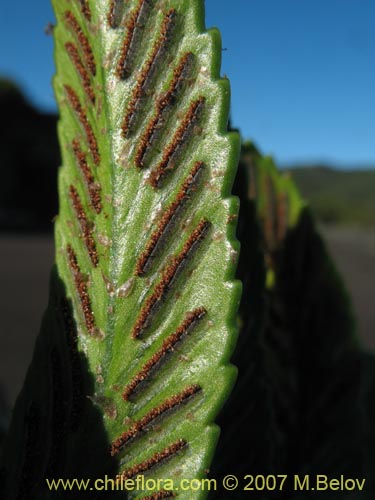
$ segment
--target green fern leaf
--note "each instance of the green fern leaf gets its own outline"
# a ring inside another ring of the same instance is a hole
[[[230,194],[237,161],[239,142],[236,134],[227,134],[229,87],[227,79],[220,79],[220,39],[217,30],[204,31],[202,1],[161,0],[99,1],[53,0],[57,19],[55,33],[57,74],[53,82],[60,111],[59,133],[63,162],[59,177],[60,210],[55,227],[57,272],[52,285],[54,292],[43,330],[50,330],[49,348],[41,347],[52,368],[52,393],[63,393],[67,379],[72,388],[59,405],[47,408],[44,422],[29,401],[35,396],[36,368],[30,370],[27,394],[24,389],[12,433],[26,420],[24,446],[28,447],[30,427],[46,424],[50,453],[55,457],[37,477],[57,475],[63,463],[64,474],[85,470],[92,475],[95,469],[83,464],[94,440],[97,461],[104,446],[95,446],[94,428],[101,428],[111,445],[103,464],[126,479],[144,473],[151,478],[202,478],[209,466],[219,431],[213,422],[232,385],[236,370],[228,363],[236,338],[235,320],[240,291],[239,283],[233,280],[238,249],[234,237],[238,203]],[[179,498],[205,498],[205,492],[179,492]],[[129,498],[139,497],[156,492],[129,492]],[[86,439],[86,450],[80,448],[75,460],[72,456]],[[43,362],[38,353],[32,364]],[[73,435],[67,433],[66,415]],[[40,343],[44,342],[48,332],[43,331]],[[53,428],[61,429],[57,440]],[[72,460],[66,465],[63,453]],[[68,343],[62,336],[68,330]],[[67,359],[71,372],[66,374]]]
[[[237,384],[219,420],[223,430],[213,468],[219,478],[233,464],[231,471],[242,477],[249,469],[255,474],[287,474],[289,478],[296,474],[327,474],[331,479],[343,474],[353,477],[365,477],[369,485],[371,476],[372,458],[369,454],[365,465],[365,427],[368,440],[372,439],[369,423],[371,417],[361,409],[361,403],[370,406],[371,378],[370,361],[367,362],[367,393],[360,402],[361,353],[355,334],[350,302],[306,205],[289,175],[278,172],[272,160],[259,154],[253,148],[245,147],[234,192],[240,195],[239,235],[242,246],[239,267],[244,284],[244,291],[240,311],[243,322],[236,351],[233,358],[240,371]],[[265,289],[261,297],[254,296],[251,284],[262,281],[263,276]],[[279,498],[299,496],[288,482]],[[261,498],[271,498],[274,493],[265,491],[259,494]],[[242,491],[236,491],[233,498],[242,498]],[[223,491],[219,491],[211,498],[221,498]],[[254,302],[257,309],[248,317],[248,310],[254,308]],[[240,434],[232,430],[239,427],[243,429]]]
[[[265,181],[261,189],[266,200],[259,213],[263,228],[268,280],[268,317],[263,337],[263,342],[269,357],[268,376],[275,403],[275,413],[280,434],[284,436],[282,448],[285,456],[286,471],[315,474],[324,466],[325,473],[331,477],[341,473],[360,475],[363,469],[363,454],[364,444],[360,429],[359,392],[360,376],[360,352],[355,330],[349,297],[319,234],[306,204],[301,198],[291,177],[278,172],[271,159],[265,159],[257,165]]]

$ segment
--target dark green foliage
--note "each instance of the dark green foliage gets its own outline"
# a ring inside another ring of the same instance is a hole
[[[238,238],[242,242],[237,274],[243,281],[243,292],[240,308],[240,333],[237,347],[232,360],[238,370],[238,381],[230,398],[219,417],[218,422],[222,430],[218,448],[212,471],[214,476],[220,478],[231,472],[241,477],[250,470],[261,473],[271,473],[275,464],[274,444],[275,434],[272,404],[265,374],[265,353],[261,338],[262,326],[264,322],[266,296],[264,291],[265,271],[260,231],[256,219],[255,203],[247,197],[248,175],[245,164],[241,161],[233,191],[240,198],[241,202],[238,224]],[[241,498],[241,491],[233,492],[230,496]],[[219,490],[218,499],[224,493]],[[259,426],[253,426],[252,422],[257,422]]]
[[[1,455],[3,443],[8,425],[8,413],[5,400],[2,393],[0,393],[0,455]]]
[[[368,493],[367,499],[373,499],[375,494],[375,357],[374,353],[364,353],[361,360],[362,364],[361,377],[361,399],[362,419],[361,423],[363,434],[363,439],[366,444],[365,451],[365,472],[368,482],[366,490]]]
[[[370,375],[372,366],[369,359],[365,364],[366,375],[362,375],[361,351],[356,337],[351,307],[347,294],[313,222],[311,214],[296,197],[295,189],[285,181],[289,204],[289,214],[297,207],[298,217],[289,227],[282,241],[270,245],[270,235],[262,232],[281,226],[277,219],[285,216],[275,201],[283,188],[283,183],[252,146],[248,144],[241,157],[246,159],[240,167],[235,188],[241,199],[238,234],[243,246],[238,268],[245,285],[240,312],[243,321],[237,350],[234,358],[239,370],[238,382],[220,418],[220,422],[223,430],[213,472],[218,476],[234,473],[242,477],[246,474],[288,474],[289,479],[295,474],[306,475],[325,474],[333,479],[344,473],[347,477],[365,477],[370,484],[372,462],[368,455],[368,439],[362,428],[372,435],[368,408],[364,409],[364,401],[373,401],[373,379]],[[268,494],[264,492],[252,493],[257,498],[308,498],[315,493],[294,493],[290,479],[286,484],[283,492]],[[254,295],[252,287],[262,283],[262,268],[269,276],[264,294]],[[268,174],[273,187],[264,194],[261,183]],[[364,397],[361,391],[361,379],[365,376],[367,383]],[[243,498],[243,492],[237,491],[230,494],[235,498]],[[333,493],[320,493],[321,498],[336,497]],[[249,173],[254,185],[248,183],[245,173]]]
[[[283,300],[287,329],[291,334],[294,347],[298,389],[297,395],[298,423],[292,434],[293,438],[289,461],[289,470],[315,474],[321,473],[323,464],[326,475],[349,474],[360,475],[363,471],[361,466],[363,443],[359,434],[360,424],[359,408],[360,352],[354,333],[353,322],[350,305],[342,284],[327,254],[322,241],[316,231],[309,212],[304,208],[297,226],[287,236],[283,252],[278,265],[279,271],[276,288]]]

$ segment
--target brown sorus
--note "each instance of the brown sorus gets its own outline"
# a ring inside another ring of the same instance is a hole
[[[117,28],[119,24],[118,21],[117,16],[117,12],[118,6],[120,2],[117,0],[111,0],[110,3],[108,12],[107,16],[107,20],[110,27],[113,29]]]
[[[66,50],[70,57],[72,62],[76,69],[79,75],[82,82],[83,87],[86,94],[89,98],[92,103],[96,102],[95,101],[95,95],[92,88],[89,74],[84,66],[80,57],[78,51],[77,47],[71,42],[67,42],[65,45]]]
[[[184,439],[180,439],[172,444],[161,451],[156,453],[151,457],[143,462],[135,465],[129,468],[124,470],[121,474],[123,479],[129,479],[148,471],[164,462],[169,459],[183,449],[187,444],[187,443]]]
[[[117,76],[121,79],[125,79],[129,77],[132,71],[132,65],[135,54],[141,42],[141,34],[146,24],[153,0],[139,0],[137,6],[134,11],[130,14],[128,22],[126,24],[126,33],[117,65]]]
[[[71,245],[68,243],[67,250],[68,260],[70,268],[73,274],[76,289],[81,305],[87,329],[90,335],[94,335],[96,330],[94,316],[91,305],[91,301],[88,293],[87,284],[81,272],[77,259],[77,257]]]
[[[205,100],[203,96],[191,103],[191,104],[182,122],[178,128],[171,142],[164,151],[160,162],[156,168],[151,172],[150,181],[151,185],[155,188],[159,187],[162,180],[174,167],[172,164],[172,159],[186,143],[190,136],[194,127],[199,119]]]
[[[89,121],[76,93],[73,88],[68,85],[64,85],[65,90],[69,101],[79,120],[85,132],[89,146],[95,165],[98,165],[100,162],[100,158],[97,141]]]
[[[127,443],[147,431],[152,423],[172,410],[181,405],[194,395],[201,390],[200,386],[195,384],[188,387],[181,392],[171,397],[158,406],[149,411],[145,416],[138,421],[134,423],[131,427],[112,443],[111,454],[113,456],[120,452]]]
[[[84,241],[90,258],[92,263],[96,267],[99,262],[95,241],[93,235],[92,223],[88,220],[86,215],[78,193],[78,192],[72,184],[70,187],[69,193],[75,213],[80,225]]]
[[[147,327],[155,308],[162,302],[179,272],[196,247],[198,243],[202,240],[210,226],[210,222],[204,219],[199,222],[199,223],[186,242],[179,254],[171,259],[171,261],[164,271],[160,280],[156,286],[151,296],[147,298],[143,306],[132,330],[132,338],[137,339]]]
[[[175,332],[168,336],[164,341],[160,349],[154,353],[152,357],[148,360],[142,368],[133,378],[125,388],[123,394],[123,399],[127,401],[135,392],[140,384],[149,379],[155,369],[169,353],[173,352],[175,347],[196,325],[206,314],[206,310],[202,307],[201,307],[187,313],[185,319],[181,325],[177,328]]]
[[[137,118],[137,113],[140,109],[143,98],[149,90],[150,82],[151,81],[159,60],[165,51],[167,46],[170,41],[175,19],[176,11],[172,9],[165,15],[160,34],[154,46],[151,54],[141,71],[137,79],[137,82],[135,87],[124,118],[122,126],[122,132],[124,137],[127,138],[134,131],[134,123]]]
[[[161,241],[169,230],[182,207],[190,196],[197,184],[198,178],[203,166],[203,162],[196,162],[178,192],[176,197],[172,203],[166,209],[157,225],[157,229],[152,234],[144,250],[137,261],[135,272],[138,276],[144,275],[147,271]]]
[[[84,16],[88,22],[91,22],[91,11],[89,5],[88,0],[79,0],[81,11]]]
[[[79,142],[76,138],[72,142],[72,148],[79,168],[84,178],[85,183],[88,190],[89,195],[92,206],[96,213],[100,214],[102,209],[102,205],[100,193],[101,189],[98,183],[96,183],[90,168],[87,163],[86,154],[81,150]]]
[[[156,112],[154,116],[148,124],[140,140],[140,144],[136,152],[135,159],[135,163],[138,168],[145,168],[144,159],[148,150],[154,144],[156,132],[160,129],[161,125],[164,121],[164,115],[173,105],[186,79],[193,62],[194,57],[192,53],[185,53],[178,66],[174,69],[172,81],[170,83],[168,90],[157,100],[156,107]]]
[[[111,0],[110,3],[109,10],[107,15],[107,19],[109,26],[113,29],[115,29],[120,25],[122,16],[123,16],[123,12],[124,0]]]
[[[64,14],[64,18],[67,24],[73,32],[77,39],[79,43],[85,63],[87,67],[93,76],[97,75],[96,74],[96,66],[95,61],[91,47],[88,39],[84,33],[82,29],[74,15],[71,11],[66,11]]]

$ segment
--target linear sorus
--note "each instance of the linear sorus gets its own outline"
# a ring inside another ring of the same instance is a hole
[[[89,74],[84,66],[80,57],[78,51],[77,47],[71,42],[67,42],[65,45],[67,52],[81,79],[84,90],[86,94],[89,98],[92,103],[96,102],[95,101],[95,95],[92,88]]]
[[[135,128],[141,106],[145,96],[149,90],[151,82],[155,73],[159,61],[165,52],[168,44],[170,42],[175,19],[176,12],[172,8],[165,16],[162,24],[161,31],[150,55],[140,73],[130,101],[128,105],[122,126],[122,133],[125,138],[129,137]]]
[[[89,166],[86,159],[86,154],[81,150],[79,142],[76,138],[72,142],[72,147],[76,160],[78,167],[82,174],[87,188],[91,203],[91,205],[97,214],[101,213],[102,207],[101,196],[100,194],[101,190],[100,185],[96,182]]]
[[[80,225],[82,234],[86,247],[88,253],[92,263],[96,267],[99,262],[95,241],[93,235],[93,224],[88,220],[86,215],[77,190],[72,184],[69,190],[69,194],[75,213]]]
[[[152,6],[154,0],[139,0],[137,7],[130,15],[129,19],[126,24],[126,33],[117,65],[117,76],[121,79],[125,79],[129,77],[133,69],[133,64],[135,56],[140,46],[142,37],[142,32],[144,29],[148,19]]]
[[[71,245],[68,243],[67,250],[68,260],[70,268],[73,274],[76,290],[79,298],[87,329],[90,335],[95,335],[96,327],[90,299],[88,292],[87,284],[85,279],[82,274],[77,260],[77,257]]]
[[[166,120],[166,115],[175,102],[190,74],[193,66],[194,56],[191,52],[184,54],[178,66],[174,69],[173,76],[169,86],[168,90],[159,97],[156,104],[156,113],[146,127],[145,131],[141,137],[135,156],[135,163],[138,168],[145,168],[145,158],[148,152],[152,148],[156,141]]]
[[[111,454],[113,456],[120,452],[128,442],[138,437],[149,430],[151,426],[154,422],[167,414],[172,410],[180,406],[201,390],[200,386],[195,384],[188,387],[181,392],[172,396],[161,404],[151,410],[142,418],[136,422],[124,433],[112,443]]]
[[[82,30],[77,20],[71,11],[66,11],[64,14],[64,18],[66,23],[70,28],[73,32],[76,38],[79,43],[85,63],[87,67],[93,76],[97,75],[96,74],[96,66],[95,61],[91,47],[88,39]]]
[[[182,122],[178,128],[171,142],[163,152],[161,160],[155,169],[151,173],[150,178],[150,182],[153,187],[156,188],[160,187],[161,182],[167,174],[171,172],[175,167],[174,162],[178,154],[181,153],[182,148],[186,146],[189,139],[192,134],[194,128],[200,117],[205,100],[204,96],[200,98],[193,102],[190,106]]]
[[[110,3],[108,12],[107,16],[107,20],[109,25],[112,29],[116,29],[121,23],[123,12],[124,1],[122,0],[111,0]]]
[[[79,0],[80,6],[81,11],[84,16],[86,19],[86,20],[90,22],[91,20],[91,12],[88,0]]]
[[[206,314],[206,310],[202,307],[201,307],[187,313],[185,319],[181,325],[177,328],[175,332],[168,336],[163,342],[161,348],[152,355],[152,356],[126,386],[123,393],[123,399],[127,401],[136,392],[140,385],[149,379],[156,369],[167,356],[170,353],[174,351],[176,345],[197,326],[199,322]]]
[[[83,128],[86,135],[89,146],[95,165],[97,165],[100,163],[100,159],[97,141],[89,121],[76,93],[73,88],[68,85],[64,85],[65,90],[70,104],[75,112]]]
[[[134,339],[138,338],[149,325],[156,308],[162,303],[176,278],[179,273],[185,265],[197,246],[205,236],[210,226],[210,222],[204,219],[202,219],[186,242],[178,255],[173,257],[163,272],[160,280],[156,286],[152,294],[146,300],[137,318],[131,334]]]
[[[135,272],[138,276],[144,275],[149,269],[155,256],[155,255],[173,226],[181,210],[194,191],[196,190],[203,167],[203,162],[196,162],[193,167],[190,173],[183,183],[174,200],[167,208],[164,212],[159,222],[152,224],[157,226],[157,228],[152,234],[144,250],[137,261]]]
[[[167,447],[161,451],[154,454],[153,456],[146,460],[129,468],[124,470],[121,474],[122,479],[129,479],[148,471],[159,465],[160,465],[175,455],[185,447],[186,447],[187,443],[184,439],[180,439],[168,447]]]
[[[152,90],[150,86],[153,80],[155,73],[160,71],[161,58],[166,55],[166,53],[172,40],[173,33],[176,23],[177,13],[175,9],[170,9],[164,16],[158,38],[153,48],[152,52],[147,61],[144,71],[143,83],[142,86],[145,93],[147,93]]]

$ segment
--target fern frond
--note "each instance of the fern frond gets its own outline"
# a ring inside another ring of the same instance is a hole
[[[330,478],[345,473],[360,478],[365,472],[365,451],[360,394],[361,354],[355,331],[350,301],[316,228],[306,204],[299,194],[291,178],[286,174],[279,174],[271,158],[263,157],[253,148],[246,147],[243,152],[237,187],[241,200],[239,223],[240,239],[244,241],[239,266],[244,282],[244,291],[240,311],[243,321],[238,344],[234,359],[239,369],[239,378],[229,402],[220,418],[220,424],[224,429],[219,444],[219,452],[214,464],[216,473],[221,476],[233,462],[232,470],[240,476],[250,470],[255,474],[288,474],[290,478],[295,474],[327,474]],[[263,266],[264,293],[261,297],[254,295],[250,283],[261,283]],[[279,494],[279,498],[292,498],[295,493],[289,482]],[[230,421],[243,430],[236,434],[230,426]],[[260,498],[270,498],[273,493],[260,492]],[[242,498],[239,490],[233,497]],[[246,244],[250,236],[253,245]]]
[[[60,210],[55,227],[57,274],[53,277],[51,302],[23,394],[19,401],[9,442],[14,442],[17,431],[22,428],[23,460],[13,456],[11,481],[25,473],[29,478],[28,489],[39,493],[44,476],[93,474],[101,462],[102,468],[129,478],[141,473],[155,478],[203,478],[213,455],[218,433],[214,420],[234,381],[235,369],[228,363],[236,340],[236,314],[241,286],[234,279],[238,248],[235,237],[238,202],[230,194],[238,156],[238,135],[227,133],[229,82],[220,78],[220,39],[217,30],[204,31],[202,1],[163,0],[99,1],[54,0],[57,21],[55,32],[57,73],[54,86],[60,111],[59,133],[63,162],[59,175]],[[32,462],[36,452],[46,461],[30,465],[39,471],[21,472]],[[47,364],[51,373],[40,381],[39,364]],[[157,492],[129,492],[130,499]],[[94,446],[96,464],[86,458]],[[179,492],[179,498],[192,498],[192,492]],[[196,492],[194,498],[204,498],[205,492]],[[107,438],[97,442],[96,433]],[[40,442],[44,429],[46,444]],[[107,440],[109,451],[101,445]]]

